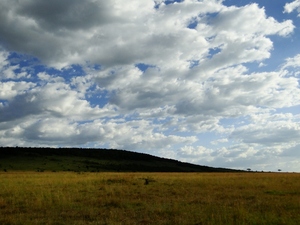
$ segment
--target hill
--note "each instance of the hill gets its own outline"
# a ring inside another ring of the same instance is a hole
[[[175,160],[162,158],[146,154],[122,150],[108,149],[91,149],[69,148],[40,148],[18,147],[0,147],[0,171],[22,170],[23,171],[37,171],[41,172],[46,171],[61,171],[92,172],[145,172],[233,172],[234,170],[223,168],[217,168],[186,163]]]

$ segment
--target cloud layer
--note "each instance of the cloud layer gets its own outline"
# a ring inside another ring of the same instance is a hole
[[[288,19],[280,22],[266,15],[264,8],[255,3],[239,7],[235,6],[227,7],[219,0],[187,0],[179,2],[145,0],[126,2],[122,0],[103,1],[97,0],[82,1],[72,0],[44,2],[33,0],[9,0],[0,2],[0,43],[2,47],[0,54],[0,145],[109,147],[139,151],[196,163],[239,168],[274,169],[272,160],[279,159],[281,167],[291,171],[300,170],[298,166],[299,128],[299,110],[300,100],[299,77],[300,55],[292,55],[270,70],[263,70],[267,59],[272,60],[273,38],[288,39],[294,34],[296,28],[292,20]],[[283,12],[290,13],[299,8],[299,0],[286,4]]]

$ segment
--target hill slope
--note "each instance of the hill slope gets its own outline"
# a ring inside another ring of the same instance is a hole
[[[230,169],[209,167],[180,162],[176,160],[168,159],[157,157],[147,154],[132,152],[123,150],[105,149],[90,149],[68,148],[41,148],[11,147],[0,147],[0,171],[20,170],[29,171],[75,171],[80,172],[87,171],[94,172],[107,171],[130,172],[211,172],[225,172],[236,171]]]

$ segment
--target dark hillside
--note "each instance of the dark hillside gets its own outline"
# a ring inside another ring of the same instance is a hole
[[[209,167],[180,162],[176,160],[168,159],[157,157],[147,154],[132,152],[123,150],[107,149],[91,149],[69,148],[37,148],[15,147],[0,147],[0,170],[5,171],[13,170],[36,171],[71,171],[82,172],[86,171],[95,172],[105,171],[132,172],[232,172],[236,170]]]

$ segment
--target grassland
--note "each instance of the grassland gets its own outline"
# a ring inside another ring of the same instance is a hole
[[[13,225],[18,224],[27,225],[38,224],[53,225],[72,224],[76,225],[91,224],[126,224],[130,225],[139,224],[203,224],[208,225],[221,224],[232,225],[255,224],[259,225],[300,224],[300,174],[274,173],[110,173],[106,172],[102,173],[48,172],[0,172],[0,225]]]

